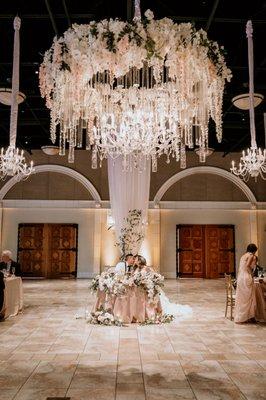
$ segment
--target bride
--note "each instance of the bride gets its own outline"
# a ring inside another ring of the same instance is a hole
[[[161,288],[160,293],[160,303],[162,314],[167,314],[172,315],[176,317],[177,316],[188,315],[192,313],[192,310],[190,306],[177,304],[170,302],[170,301],[163,290]],[[147,266],[147,264],[146,260],[143,256],[139,255],[135,256],[134,270],[133,274],[144,272],[145,273],[155,273],[154,269],[150,267]]]

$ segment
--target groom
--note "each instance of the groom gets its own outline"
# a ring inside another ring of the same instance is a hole
[[[129,253],[131,254],[127,254],[125,258],[125,261],[122,261],[117,264],[115,268],[115,273],[122,274],[124,274],[128,272],[131,272],[134,262],[134,258],[133,254]]]

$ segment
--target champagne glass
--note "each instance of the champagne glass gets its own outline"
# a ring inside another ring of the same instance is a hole
[[[15,267],[12,267],[11,270],[13,278],[15,275]]]

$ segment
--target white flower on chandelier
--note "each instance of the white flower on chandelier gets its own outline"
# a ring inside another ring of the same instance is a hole
[[[223,51],[216,42],[210,41],[203,30],[196,31],[190,23],[175,24],[170,18],[155,20],[152,11],[147,10],[143,21],[137,18],[130,23],[112,19],[81,25],[74,24],[60,39],[55,38],[52,47],[46,52],[39,72],[41,95],[45,97],[47,106],[51,111],[51,139],[56,141],[56,127],[60,124],[60,155],[65,154],[66,143],[69,143],[69,161],[74,162],[74,148],[82,146],[83,130],[86,130],[86,149],[92,148],[92,167],[97,168],[97,158],[101,160],[109,155],[114,158],[120,155],[124,157],[127,166],[132,158],[137,165],[140,154],[152,159],[153,170],[156,170],[156,159],[165,154],[169,162],[171,156],[181,163],[181,168],[186,166],[186,147],[191,148],[195,145],[203,149],[208,147],[208,125],[210,117],[215,121],[218,141],[222,139],[222,101],[225,81],[231,79],[231,73],[225,63]],[[198,135],[194,131],[195,125],[198,129]]]

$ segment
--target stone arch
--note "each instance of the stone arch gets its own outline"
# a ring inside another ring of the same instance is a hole
[[[45,172],[53,172],[62,174],[67,175],[79,182],[91,195],[96,203],[98,207],[101,203],[101,198],[98,192],[92,183],[84,176],[78,172],[73,169],[64,166],[58,165],[48,164],[39,165],[35,166],[34,174]],[[0,201],[4,199],[5,196],[12,187],[17,183],[18,183],[15,177],[13,177],[1,188],[0,193]]]
[[[251,204],[255,205],[257,201],[256,198],[250,188],[239,178],[228,171],[217,167],[207,166],[199,166],[197,167],[192,167],[181,171],[169,178],[160,188],[157,192],[154,198],[154,202],[155,206],[157,206],[168,189],[174,184],[180,180],[191,175],[198,174],[212,174],[220,176],[230,181],[236,185],[246,196]]]

